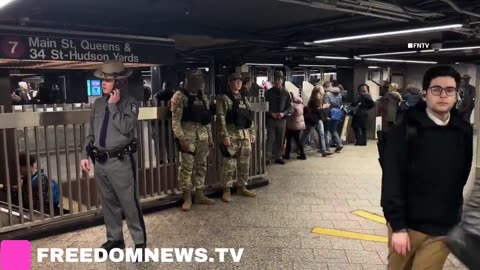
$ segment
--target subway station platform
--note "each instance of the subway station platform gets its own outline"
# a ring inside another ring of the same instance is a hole
[[[377,150],[375,142],[371,141],[367,147],[346,146],[342,152],[330,158],[323,158],[315,152],[311,152],[306,161],[291,160],[285,166],[273,165],[267,167],[270,185],[257,189],[258,197],[253,199],[234,196],[234,200],[229,205],[218,200],[214,206],[194,206],[191,212],[183,213],[178,207],[145,215],[149,248],[166,248],[193,247],[211,250],[215,248],[245,248],[240,263],[235,263],[230,259],[223,263],[86,263],[82,264],[36,263],[36,248],[96,248],[105,241],[105,226],[99,226],[37,240],[32,242],[32,269],[259,269],[263,270],[270,269],[346,270],[355,269],[363,270],[386,269],[387,257],[387,245],[383,242],[387,234],[386,227],[382,222],[382,210],[380,206],[381,173],[377,160]],[[444,269],[465,269],[457,259],[452,256],[448,259]],[[132,243],[126,224],[124,228],[127,246],[132,247]]]

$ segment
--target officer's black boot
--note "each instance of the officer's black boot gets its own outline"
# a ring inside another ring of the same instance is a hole
[[[123,249],[125,248],[125,244],[124,241],[110,241],[110,240],[106,242],[100,247],[108,252],[106,253],[110,253],[110,251],[116,248]]]
[[[138,261],[133,261],[136,262],[145,262],[146,260],[145,250],[146,248],[146,244],[136,244],[135,246],[135,250],[140,252],[140,249],[142,254],[140,258],[142,259]]]

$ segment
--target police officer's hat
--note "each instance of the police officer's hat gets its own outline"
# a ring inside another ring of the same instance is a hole
[[[104,62],[101,67],[94,72],[94,76],[101,79],[123,79],[128,77],[132,74],[132,70],[127,70],[122,62],[118,60],[111,60]]]
[[[462,79],[467,80],[472,78],[467,74],[466,74],[462,76]]]
[[[282,71],[275,71],[274,74],[274,79],[284,79],[284,75]]]
[[[233,81],[238,80],[242,80],[242,75],[239,73],[233,73],[229,75],[229,78],[228,78],[230,82]]]

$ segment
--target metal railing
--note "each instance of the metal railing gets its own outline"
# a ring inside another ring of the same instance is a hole
[[[0,192],[0,234],[38,225],[45,225],[63,222],[70,219],[82,218],[86,220],[93,218],[100,210],[93,170],[88,174],[80,169],[80,160],[91,111],[91,105],[84,104],[80,105],[66,104],[62,105],[22,107],[22,112],[5,113],[3,107],[0,107],[0,161],[6,170],[1,173],[0,183],[3,187]],[[177,176],[179,157],[176,147],[169,117],[167,104],[163,103],[157,108],[148,104],[140,108],[137,132],[138,144],[138,174],[141,203],[156,201],[161,202],[179,194]],[[264,176],[266,172],[266,132],[265,113],[268,109],[268,104],[252,98],[252,108],[254,112],[257,140],[252,149],[250,177],[252,179]],[[207,189],[218,188],[222,183],[222,156],[216,147],[209,155],[206,179]],[[20,167],[19,158],[21,154],[27,156],[27,164],[31,157],[36,158],[38,171],[42,170],[48,179],[58,182],[58,195],[53,192],[55,183],[51,181],[32,181],[32,170]],[[212,123],[213,140],[218,144],[216,122]],[[60,198],[58,206],[53,203],[55,195]]]

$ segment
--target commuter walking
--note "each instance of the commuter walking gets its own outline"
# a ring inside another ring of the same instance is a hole
[[[340,89],[337,87],[329,87],[330,91],[327,92],[325,96],[325,103],[329,105],[329,109],[330,111],[328,116],[327,133],[327,138],[331,138],[335,143],[336,148],[335,152],[338,153],[343,149],[343,144],[339,134],[338,128],[343,116],[343,112],[341,108],[343,101],[343,99],[340,93]],[[327,139],[328,143],[326,145],[327,152],[331,152],[329,150],[332,143]]]
[[[328,118],[330,104],[324,103],[324,97],[325,93],[324,89],[320,84],[314,87],[306,108],[306,116],[305,118],[306,128],[301,138],[302,144],[305,144],[308,138],[311,134],[314,129],[317,133],[319,142],[317,147],[319,148],[318,152],[322,153],[322,157],[326,157],[332,154],[331,152],[327,151],[327,147],[326,145],[328,142],[325,131],[325,124]]]
[[[475,87],[470,84],[470,79],[472,78],[468,75],[464,75],[461,82],[459,94],[461,99],[458,105],[458,109],[463,119],[469,123],[470,123],[470,120],[471,114],[474,108],[475,102],[475,95],[476,91]]]
[[[293,93],[290,93],[291,97],[293,101],[293,108],[294,110],[292,115],[287,118],[286,144],[285,154],[284,155],[284,159],[290,159],[290,156],[292,139],[294,140],[299,151],[298,159],[302,160],[306,160],[306,156],[304,150],[303,144],[300,139],[300,132],[306,128],[304,117],[303,101],[302,101],[301,97]]]
[[[399,107],[401,103],[402,99],[401,95],[397,91],[398,86],[396,84],[392,84],[389,86],[389,90],[380,100],[380,113],[382,117],[382,133],[387,134],[395,126],[398,121],[398,115]]]
[[[423,80],[423,92],[424,100],[408,111],[401,123],[392,129],[388,136],[381,162],[383,169],[381,204],[388,224],[389,236],[389,253],[388,270],[404,269],[442,269],[449,252],[444,242],[446,235],[460,220],[463,197],[463,189],[471,170],[473,136],[472,128],[461,117],[454,107],[461,75],[450,66],[438,66],[429,69],[425,74]]]
[[[138,121],[138,106],[134,99],[128,96],[128,91],[125,87],[127,78],[131,75],[131,71],[125,69],[123,63],[117,60],[105,62],[99,69],[95,71],[94,75],[102,80],[102,89],[104,96],[94,101],[89,130],[86,140],[86,144],[83,151],[81,165],[84,171],[89,172],[90,168],[88,156],[90,156],[95,166],[95,175],[107,232],[107,242],[101,246],[108,252],[115,248],[125,248],[123,233],[122,218],[123,211],[130,232],[136,248],[145,248],[147,239],[145,225],[140,206],[137,176],[136,151],[136,129]]]
[[[355,137],[355,145],[360,146],[367,146],[367,137],[368,115],[368,111],[374,107],[375,105],[374,101],[373,101],[369,91],[369,87],[367,84],[363,84],[358,87],[358,97],[356,101],[352,105],[353,108],[352,127],[354,129]]]

